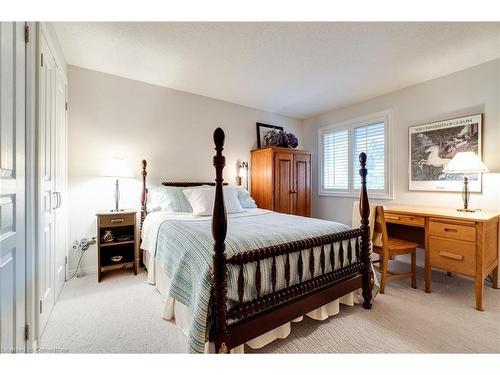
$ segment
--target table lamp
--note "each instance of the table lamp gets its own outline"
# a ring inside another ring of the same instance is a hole
[[[475,212],[476,210],[467,208],[470,196],[470,192],[468,186],[468,182],[469,174],[474,173],[479,173],[490,172],[481,161],[475,152],[457,152],[455,155],[443,170],[444,173],[453,174],[463,174],[463,189],[462,194],[464,205],[463,209],[458,209],[458,211],[467,212]]]
[[[111,212],[123,211],[123,209],[119,209],[120,192],[119,187],[119,178],[132,178],[133,176],[124,159],[118,158],[113,158],[108,160],[103,169],[102,175],[108,177],[112,177],[116,178],[115,189],[115,209],[112,209]]]

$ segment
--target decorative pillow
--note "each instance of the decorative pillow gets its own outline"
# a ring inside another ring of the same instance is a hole
[[[155,211],[159,210],[171,212],[193,212],[191,205],[183,193],[184,187],[159,186],[156,186],[148,188],[148,211]]]
[[[159,200],[157,191],[158,187],[154,186],[147,188],[147,204],[146,202],[147,208],[147,212],[152,212],[161,210],[161,207],[159,203]]]
[[[236,189],[238,193],[238,198],[243,209],[244,208],[257,208],[255,201],[251,196],[249,192],[247,191],[245,187],[241,186],[240,186],[236,188]]]
[[[186,189],[183,192],[192,207],[194,216],[207,216],[212,215],[215,198],[215,187],[198,187],[200,188]],[[239,201],[237,190],[232,187],[224,187],[223,190],[225,207],[228,214],[233,213],[242,212],[243,210]]]

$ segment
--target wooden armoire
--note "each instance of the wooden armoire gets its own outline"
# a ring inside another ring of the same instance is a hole
[[[277,147],[267,147],[251,151],[251,193],[259,208],[267,209],[283,213],[305,216],[311,216],[311,154],[306,151]]]

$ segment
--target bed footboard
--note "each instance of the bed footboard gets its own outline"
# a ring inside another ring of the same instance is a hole
[[[369,203],[366,188],[366,153],[361,153],[359,158],[360,162],[361,189],[360,202],[361,227],[341,232],[249,251],[226,258],[225,251],[225,241],[227,229],[227,220],[223,196],[223,182],[222,173],[226,162],[222,153],[225,135],[221,127],[214,131],[215,154],[213,162],[216,172],[216,189],[212,223],[212,233],[214,241],[212,301],[213,325],[210,338],[215,342],[216,353],[225,353],[235,347],[313,310],[350,292],[362,288],[363,306],[367,309],[371,308],[372,293],[371,289],[372,279],[371,273],[369,217]],[[239,266],[238,281],[238,302],[228,310],[227,299],[227,265]],[[255,263],[256,270],[254,283],[256,290],[256,298],[244,302],[244,287],[245,283],[243,266],[248,263]],[[260,262],[271,260],[271,277],[272,291],[261,296],[261,273]],[[284,278],[285,288],[276,290],[277,281],[276,262],[278,256],[286,257]],[[298,273],[299,282],[290,286],[290,256],[294,253],[298,253],[296,269]],[[319,258],[319,269],[315,269],[315,261],[314,248],[321,247]],[[338,244],[339,259],[340,265],[335,265],[334,244]],[[309,251],[309,263],[305,265],[302,256],[303,251]],[[309,268],[310,279],[303,280],[305,267]],[[344,265],[344,251],[348,260]],[[330,271],[326,272],[328,261],[330,265]],[[330,252],[324,249],[329,246]]]

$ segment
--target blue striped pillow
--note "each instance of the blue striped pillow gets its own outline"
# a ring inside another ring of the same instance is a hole
[[[257,206],[255,200],[251,197],[249,192],[243,187],[238,185],[237,189],[238,193],[238,198],[243,209],[244,208],[257,208]]]
[[[150,199],[148,199],[148,210],[151,211],[159,210],[171,212],[193,212],[192,208],[187,198],[183,193],[184,187],[159,186],[156,186],[148,188],[148,194]]]

